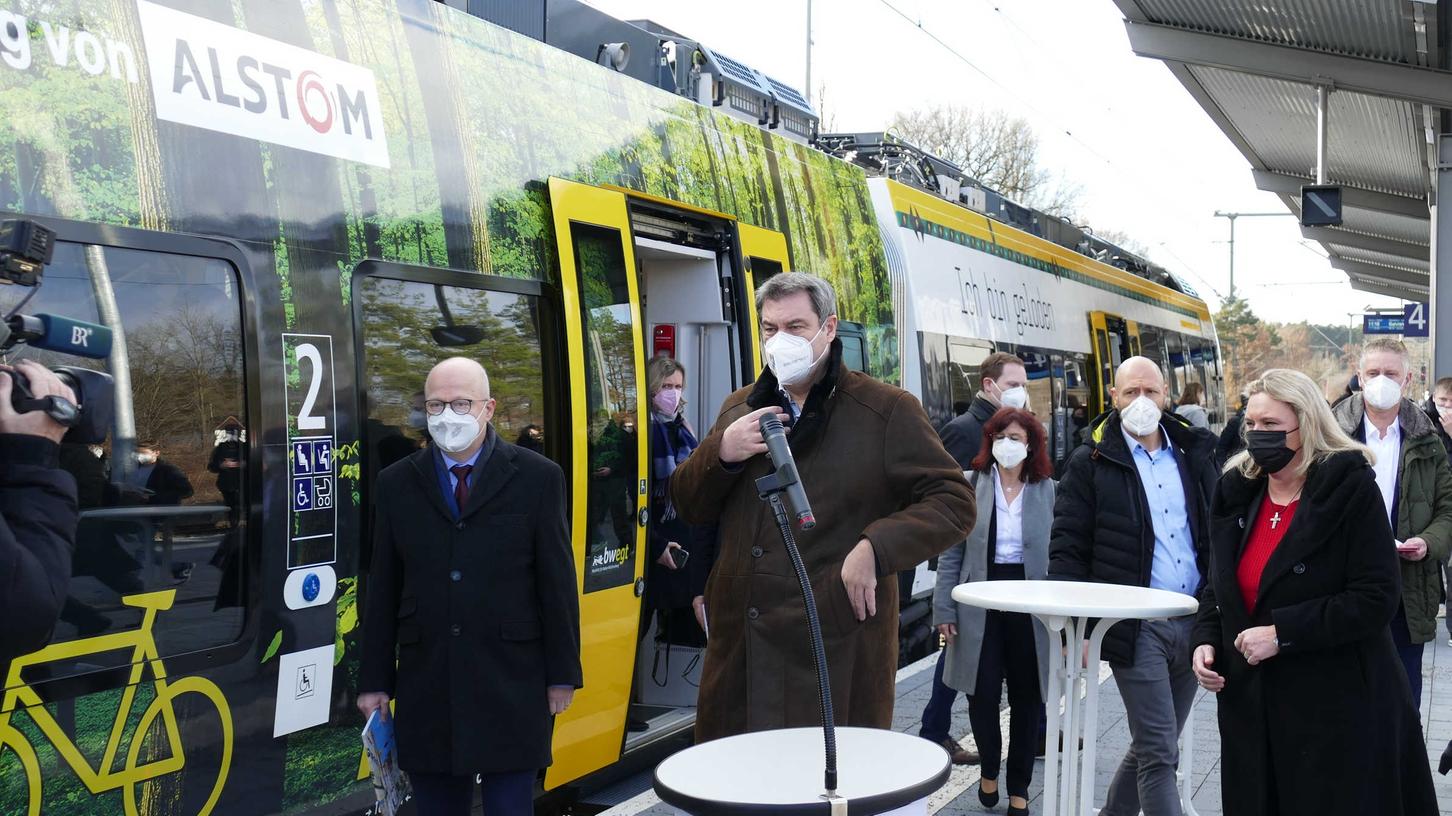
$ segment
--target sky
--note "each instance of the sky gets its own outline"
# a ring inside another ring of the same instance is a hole
[[[1041,163],[1081,186],[1080,222],[1101,231],[1118,229],[1146,247],[1152,260],[1182,275],[1216,309],[1229,290],[1228,222],[1214,212],[1288,212],[1277,196],[1255,190],[1248,163],[1161,62],[1132,54],[1119,9],[1109,0],[815,0],[812,7],[812,89],[814,101],[840,132],[881,131],[897,111],[946,105],[1001,109],[1030,121],[1039,135]],[[1402,301],[1352,290],[1344,274],[1331,268],[1320,245],[1302,240],[1296,217],[1237,218],[1235,253],[1235,290],[1264,320],[1342,325],[1366,308],[1398,307]],[[586,0],[593,6],[620,19],[650,19],[798,88],[805,84],[807,0],[734,0],[729,4],[696,0]]]

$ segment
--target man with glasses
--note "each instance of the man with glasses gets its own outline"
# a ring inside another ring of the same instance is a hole
[[[471,359],[453,358],[436,365],[425,382],[424,413],[433,444],[382,470],[377,480],[372,565],[367,577],[359,710],[388,717],[391,698],[400,768],[410,774],[419,816],[463,816],[471,811],[475,775],[479,775],[485,813],[530,813],[537,770],[551,764],[552,717],[566,710],[583,680],[579,654],[579,613],[562,469],[543,456],[505,441],[489,424],[495,408],[484,368]]]

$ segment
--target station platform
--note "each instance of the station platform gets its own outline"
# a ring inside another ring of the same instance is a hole
[[[1423,731],[1443,816],[1452,816],[1452,775],[1445,777],[1435,774],[1436,765],[1452,734],[1452,653],[1444,620],[1439,619],[1438,638],[1428,645],[1424,659],[1422,712]],[[1220,798],[1220,742],[1217,725],[1215,695],[1200,690],[1194,706],[1195,736],[1192,782],[1194,812],[1202,816],[1218,816],[1222,812]],[[1110,781],[1130,739],[1123,706],[1106,664],[1101,665],[1096,805],[1102,804]],[[937,654],[899,670],[893,729],[916,734],[921,713],[929,694]],[[962,814],[1004,813],[1006,797],[993,809],[983,809],[977,798],[978,766],[957,766],[945,787],[930,799],[930,813],[951,816]],[[674,811],[653,795],[648,772],[621,783],[616,792],[619,803],[602,812],[601,816],[673,816]],[[969,735],[966,701],[960,696],[953,709],[954,731],[964,746],[974,751],[977,747]],[[1041,813],[1043,761],[1037,761],[1029,806],[1032,813]],[[1007,734],[1008,709],[1002,709],[1002,731]]]

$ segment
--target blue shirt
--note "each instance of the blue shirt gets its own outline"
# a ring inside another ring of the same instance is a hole
[[[1184,486],[1172,446],[1160,429],[1162,445],[1153,454],[1121,428],[1130,451],[1148,502],[1155,541],[1149,587],[1194,595],[1199,585],[1200,578],[1187,511]]]

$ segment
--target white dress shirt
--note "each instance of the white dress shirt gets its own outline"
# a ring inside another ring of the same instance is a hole
[[[994,563],[999,564],[1023,564],[1024,548],[1022,528],[1023,489],[1022,488],[1011,503],[1006,499],[1002,489],[998,465],[993,468],[996,512],[997,510],[995,552]]]
[[[1375,456],[1374,472],[1376,481],[1384,502],[1388,520],[1392,519],[1394,501],[1400,461],[1401,435],[1399,419],[1392,422],[1384,437],[1366,414],[1364,418],[1364,433],[1366,444]]]

